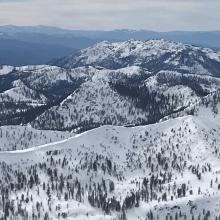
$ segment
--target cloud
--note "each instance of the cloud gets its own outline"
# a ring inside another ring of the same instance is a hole
[[[125,0],[0,0],[0,24],[29,25],[48,25],[57,26],[74,29],[118,29],[122,28],[139,29],[147,29],[164,31],[171,30],[201,30],[220,29],[220,17],[219,13],[220,9],[220,0],[214,0],[210,1],[206,0],[201,1],[199,0]]]

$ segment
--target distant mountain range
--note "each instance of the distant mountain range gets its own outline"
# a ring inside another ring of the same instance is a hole
[[[189,43],[198,46],[207,47],[219,50],[220,48],[220,31],[209,31],[205,32],[189,31],[158,32],[143,30],[123,30],[101,31],[91,31],[69,30],[53,27],[40,26],[28,27],[9,26],[0,26],[0,64],[20,66],[38,64],[45,64],[56,58],[63,57],[72,54],[78,50],[82,49],[104,40],[111,42],[123,41],[132,39],[137,40],[162,39],[171,40],[176,42]]]

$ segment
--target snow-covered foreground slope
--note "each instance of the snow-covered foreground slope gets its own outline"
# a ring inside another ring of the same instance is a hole
[[[0,151],[8,151],[25,149],[53,142],[63,140],[70,137],[75,135],[73,133],[56,131],[44,130],[36,130],[29,126],[20,126],[16,125],[18,126],[1,126],[0,129]]]
[[[1,192],[3,200],[0,204],[0,211],[9,216],[15,215],[15,219],[21,219],[23,215],[40,219],[57,219],[61,218],[72,219],[104,219],[126,219],[130,220],[143,219],[172,219],[196,219],[216,219],[220,214],[219,202],[220,196],[220,153],[219,149],[220,137],[220,116],[215,114],[215,118],[211,114],[201,115],[199,112],[198,116],[186,116],[146,126],[131,128],[112,126],[104,126],[84,133],[60,142],[45,145],[24,150],[0,153],[0,164]]]

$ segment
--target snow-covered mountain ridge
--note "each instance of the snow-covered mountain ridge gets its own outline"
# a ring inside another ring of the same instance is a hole
[[[104,41],[93,46],[82,50],[72,56],[67,57],[54,62],[54,64],[68,68],[72,68],[82,66],[86,66],[90,65],[95,66],[101,66],[110,69],[117,69],[129,66],[139,66],[145,68],[151,72],[157,72],[163,69],[166,70],[174,70],[185,73],[186,72],[194,74],[203,74],[219,76],[220,57],[220,53],[209,49],[197,47],[180,43],[173,42],[161,39],[161,40],[137,41],[133,40],[117,43],[112,43]]]

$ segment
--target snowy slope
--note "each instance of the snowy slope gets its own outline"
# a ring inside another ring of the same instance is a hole
[[[218,89],[216,89],[206,96],[200,99],[195,100],[195,102],[191,102],[186,108],[181,111],[171,114],[161,119],[161,121],[167,120],[171,118],[174,118],[189,115],[193,115],[205,117],[209,118],[213,118],[219,117],[220,99],[220,90]]]
[[[219,160],[220,154],[218,146],[220,134],[219,118],[192,116],[187,116],[152,125],[133,128],[107,126],[101,127],[74,137],[64,141],[33,148],[26,150],[0,153],[1,167],[1,174],[9,176],[2,187],[7,186],[10,182],[17,183],[17,175],[14,171],[19,167],[19,171],[27,180],[27,188],[16,189],[17,200],[14,192],[9,190],[9,200],[16,200],[14,207],[16,212],[19,203],[26,213],[44,216],[46,211],[52,219],[58,219],[59,214],[67,215],[67,219],[123,219],[125,212],[128,219],[145,219],[152,210],[154,218],[158,215],[162,220],[167,214],[175,217],[176,213],[186,215],[186,219],[191,219],[193,214],[196,220],[199,214],[203,218],[209,211],[211,220],[220,214],[219,201],[220,194],[218,181],[220,168]],[[102,191],[111,200],[105,199],[105,206],[96,203],[102,198],[97,195],[97,201],[93,201],[91,195]],[[30,208],[38,202],[44,204],[38,209]],[[30,180],[32,171],[37,178],[37,182]],[[121,206],[120,211],[113,205],[117,200]],[[28,198],[28,202],[22,201],[21,193],[25,195],[24,199]],[[155,178],[154,185],[150,186],[152,178]],[[148,185],[144,182],[144,177],[149,180]],[[131,195],[136,195],[133,202]],[[185,187],[185,191],[177,190]],[[113,181],[115,187],[110,187]],[[17,220],[19,215],[17,212]]]
[[[24,102],[28,104],[28,103],[31,105],[37,104],[35,105],[44,105],[46,104],[48,100],[47,99],[43,94],[39,93],[34,90],[29,88],[20,80],[17,80],[13,82],[13,88],[7,90],[2,93],[0,93],[0,101],[3,102],[6,100],[16,103],[20,102]]]
[[[50,107],[58,103],[76,89],[83,82],[92,70],[85,68],[80,68],[70,71],[58,67],[43,65],[41,66],[32,66],[16,67],[11,71],[5,72],[5,74],[0,76],[0,125],[17,124],[26,123],[34,119],[38,115]],[[3,65],[3,69],[7,69],[7,67]]]
[[[13,66],[9,66],[3,65],[4,66],[0,66],[0,76],[6,75],[11,72],[13,71],[14,67]]]
[[[0,127],[0,151],[4,151],[19,150],[34,147],[32,146],[37,146],[57,141],[68,138],[75,135],[72,133],[55,131],[39,130],[34,129],[29,126],[4,126]]]
[[[86,82],[75,92],[70,95],[63,101],[62,101],[58,107],[54,107],[45,112],[36,119],[33,123],[34,127],[57,129],[69,129],[82,126],[86,126],[86,124],[111,124],[115,125],[120,124],[140,124],[149,114],[141,109],[137,108],[132,104],[130,100],[118,94],[111,88],[107,82],[100,80],[96,80],[94,81]],[[44,120],[47,118],[47,121]]]

